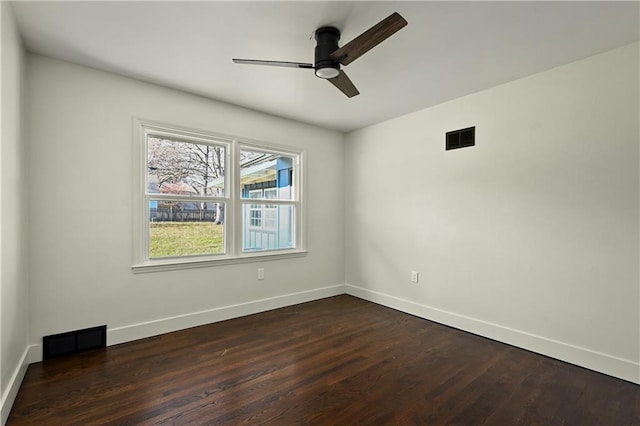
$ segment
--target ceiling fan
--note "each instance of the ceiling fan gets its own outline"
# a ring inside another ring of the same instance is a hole
[[[338,47],[338,41],[340,37],[340,32],[337,28],[329,26],[321,27],[315,31],[315,38],[317,43],[315,49],[315,64],[308,63],[290,62],[265,60],[233,59],[234,63],[310,69],[314,69],[317,77],[326,79],[350,98],[359,94],[358,90],[348,77],[345,72],[340,69],[340,65],[348,65],[407,25],[407,21],[396,12],[390,15],[342,47]]]

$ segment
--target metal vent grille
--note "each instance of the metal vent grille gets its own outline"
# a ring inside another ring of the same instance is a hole
[[[446,150],[450,150],[464,147],[475,146],[475,126],[468,128],[452,131],[446,133]]]
[[[96,327],[53,335],[43,336],[43,359],[45,360],[60,356],[72,354],[96,348],[106,347],[106,325]]]

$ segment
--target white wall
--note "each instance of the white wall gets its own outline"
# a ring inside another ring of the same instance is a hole
[[[24,77],[24,53],[10,4],[1,2],[1,107],[0,180],[0,358],[0,386],[1,408],[0,424],[4,424],[26,369],[27,329],[28,318],[27,259],[26,245],[27,227],[25,216],[26,165],[23,154],[24,144],[22,117]]]
[[[342,189],[344,141],[343,134],[247,110],[181,92],[36,55],[27,55],[30,180],[29,184],[31,344],[39,344],[43,335],[105,324],[109,330],[108,343],[115,343],[215,320],[344,292],[344,193]],[[305,149],[307,153],[308,256],[294,259],[143,274],[132,274],[132,153],[133,117]],[[256,280],[257,267],[265,268],[266,280]],[[36,345],[33,354],[37,356],[42,349]]]
[[[637,43],[351,133],[346,138],[346,256],[348,292],[416,314],[640,383],[639,236],[639,134],[638,47]],[[444,152],[445,132],[476,125],[476,147]],[[410,284],[410,270],[420,272],[420,284]]]

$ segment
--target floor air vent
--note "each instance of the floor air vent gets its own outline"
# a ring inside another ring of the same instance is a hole
[[[43,336],[43,360],[65,355],[77,353],[92,349],[106,347],[106,325],[47,336]]]
[[[452,131],[446,133],[446,150],[450,150],[464,147],[475,146],[475,127],[470,127],[468,128]]]

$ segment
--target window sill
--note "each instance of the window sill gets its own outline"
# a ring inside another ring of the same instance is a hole
[[[167,271],[198,268],[227,265],[266,261],[304,257],[309,253],[305,250],[297,250],[295,251],[260,253],[251,253],[236,257],[227,257],[199,259],[166,259],[147,262],[133,265],[132,268],[133,273],[146,273]]]

